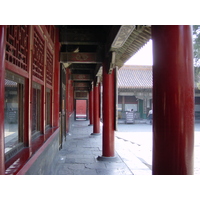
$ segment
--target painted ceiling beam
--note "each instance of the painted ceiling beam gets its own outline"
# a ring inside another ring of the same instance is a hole
[[[72,74],[72,80],[77,81],[92,81],[93,80],[91,75],[89,74]]]
[[[87,64],[94,63],[101,63],[102,61],[101,56],[96,53],[90,53],[86,52],[88,53],[82,52],[83,53],[77,52],[78,53],[65,52],[61,52],[60,55],[60,62],[67,63],[89,63]]]

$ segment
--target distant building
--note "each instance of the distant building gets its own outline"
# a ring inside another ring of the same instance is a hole
[[[118,70],[118,108],[119,118],[125,118],[125,112],[130,110],[133,109],[136,114],[136,118],[146,118],[149,110],[152,108],[152,84],[153,86],[152,77],[152,66],[144,66],[128,65],[124,65],[123,67]]]
[[[150,109],[152,109],[153,102],[152,101],[152,91],[153,81],[152,70],[152,66],[127,65],[122,66],[118,71],[118,115],[119,119],[124,119],[125,117],[125,113],[128,111],[134,110],[136,114],[136,118],[147,118],[148,113]],[[200,118],[200,91],[198,88],[196,82],[195,85],[195,117],[196,119]]]

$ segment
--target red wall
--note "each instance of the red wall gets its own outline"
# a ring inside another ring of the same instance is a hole
[[[86,117],[86,100],[76,100],[76,117],[79,117],[77,118],[82,117]],[[77,116],[80,115],[82,116]]]

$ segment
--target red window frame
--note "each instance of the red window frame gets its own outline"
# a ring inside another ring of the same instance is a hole
[[[14,63],[9,61],[9,59],[5,60],[5,66],[6,70],[9,70],[18,75],[22,76],[25,80],[24,87],[25,92],[25,96],[24,111],[25,109],[24,118],[24,146],[27,147],[31,146],[31,154],[29,152],[27,156],[23,157],[29,159],[28,157],[40,147],[43,142],[46,141],[55,130],[55,128],[47,129],[45,131],[45,126],[44,122],[46,117],[46,108],[45,104],[46,98],[46,93],[50,92],[50,123],[48,127],[52,127],[52,108],[53,80],[55,57],[54,59],[55,54],[54,50],[55,40],[55,27],[53,26],[50,27],[50,33],[46,30],[45,26],[28,26],[27,39],[28,41],[26,46],[27,58],[25,59],[27,63],[27,68],[23,67]],[[41,98],[42,104],[41,111],[42,109],[41,124],[41,133],[39,137],[35,138],[31,137],[31,133],[29,134],[31,127],[30,123],[32,118],[31,113],[31,104],[32,96],[33,82],[41,85]],[[37,58],[43,63],[42,76],[34,75],[33,70],[33,62],[34,54],[36,49],[31,49],[34,45],[34,31],[36,31],[38,35],[44,42],[44,60],[41,60],[41,55],[37,55]],[[9,168],[15,160],[19,158],[27,152],[27,148],[22,149],[24,150],[18,152],[18,153],[5,163],[6,169],[7,169],[6,174],[11,174],[16,173],[17,170],[13,168],[13,166]],[[51,63],[51,72],[47,72],[46,68],[48,64],[48,62]],[[47,51],[51,52],[50,53],[49,61],[47,61]],[[18,169],[26,160],[21,160]],[[46,83],[47,73],[49,77],[48,78],[50,81]],[[18,55],[24,56],[19,53]],[[9,55],[12,52],[8,52]],[[43,134],[46,136],[43,138]],[[7,51],[9,50],[7,46]],[[7,26],[8,28],[11,26]],[[37,141],[42,140],[39,142]],[[20,30],[20,28],[17,29]]]

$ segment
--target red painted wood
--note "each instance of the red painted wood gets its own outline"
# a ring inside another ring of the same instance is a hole
[[[39,156],[45,149],[50,143],[57,134],[58,134],[59,130],[59,129],[55,127],[56,128],[48,129],[45,133],[44,135],[41,135],[36,139],[32,142],[32,146],[28,148],[28,147],[23,149],[16,155],[9,160],[5,165],[5,174],[8,175],[21,175],[25,174],[32,165],[36,160]]]
[[[41,124],[40,128],[41,126],[41,133],[44,134],[45,132],[45,122],[46,118],[45,113],[46,105],[45,107],[46,101],[46,90],[47,74],[47,42],[45,39],[44,46],[44,57],[43,74],[43,81],[44,81],[43,85],[41,89],[41,112],[40,110],[41,114],[41,119],[40,124]],[[33,74],[34,76],[34,72],[33,70]],[[33,66],[34,68],[34,65]],[[44,136],[45,138],[45,135]]]
[[[76,100],[76,118],[86,118],[86,102],[87,104],[86,100]]]
[[[32,76],[32,81],[35,82],[36,82],[41,85],[44,85],[44,81],[43,81],[38,78],[34,76]]]
[[[28,72],[28,61],[29,63],[28,54],[28,48],[29,34],[29,30],[31,26],[23,25],[7,25],[6,44],[6,53],[5,60],[11,64],[12,64],[22,71]]]
[[[47,43],[46,58],[46,84],[52,85],[53,79],[53,65],[54,67],[53,62],[53,57],[54,59],[53,53],[48,46],[48,45]]]
[[[69,93],[68,98],[68,113],[70,117],[71,111],[71,103],[72,105],[71,98],[71,86],[72,88],[71,84],[71,80],[68,80],[68,91],[69,89],[68,95]]]
[[[45,112],[46,107],[45,109],[46,95],[46,87],[42,87],[41,94],[42,98],[41,99],[41,133],[44,134],[45,132],[45,119],[46,121],[45,117],[46,119]],[[44,70],[44,74],[45,76],[45,71],[47,70]],[[44,80],[46,83],[45,77]]]
[[[93,112],[93,133],[96,134],[100,133],[100,116],[99,112],[100,102],[100,97],[99,84],[98,86],[94,86],[94,95],[93,99],[94,103],[93,105],[94,105],[93,110],[94,114]]]
[[[31,131],[31,126],[30,129],[29,128],[30,120],[29,122],[30,114],[30,101],[29,97],[30,99],[29,86],[29,79],[25,79],[25,95],[24,104],[24,108],[27,108],[25,109],[24,110],[24,146],[27,147],[30,145],[29,134],[29,130]]]
[[[91,81],[92,79],[90,74],[73,74],[73,80],[84,81],[82,80],[87,81]]]
[[[51,45],[52,46],[53,46],[55,42],[56,32],[54,25],[44,25],[46,26],[42,25],[46,28],[43,28],[43,32],[44,30],[46,37],[47,35],[48,40]]]
[[[21,76],[26,77],[24,78],[28,78],[28,72],[24,70],[23,70],[17,66],[13,64],[8,62],[9,61],[5,61],[5,67],[6,69],[11,71],[15,73],[20,75]]]
[[[95,53],[89,53],[87,52],[81,53],[61,52],[60,56],[60,60],[63,62],[74,63],[96,63],[101,62],[101,58],[97,57],[97,54]]]
[[[94,124],[93,123],[93,105],[94,103],[93,98],[94,94],[93,93],[93,88],[89,93],[89,115],[90,125]]]
[[[32,70],[33,64],[32,66],[33,60],[33,51],[31,51],[31,47],[33,46],[34,28],[34,26],[31,26],[30,29],[30,35],[29,52],[29,68],[28,66],[29,72],[29,79],[25,81],[27,81],[27,86],[28,90],[26,94],[25,92],[26,97],[25,103],[26,105],[26,101],[28,105],[27,108],[27,113],[25,113],[25,116],[27,116],[27,119],[25,119],[25,123],[28,123],[26,124],[25,125],[25,138],[27,138],[28,139],[24,141],[27,142],[26,146],[30,147],[31,146],[32,130],[32,87],[33,81]]]
[[[44,81],[44,64],[46,56],[45,51],[45,39],[40,29],[39,30],[39,26],[34,26],[33,37],[33,53],[32,74],[33,76],[41,80],[42,81]]]
[[[59,54],[60,49],[59,38],[59,32],[58,28],[56,28],[56,32],[55,49],[55,53],[54,66],[54,70],[53,77],[54,75],[53,81],[54,79],[53,84],[54,89],[53,92],[53,116],[52,114],[53,120],[53,126],[59,126],[59,104],[60,92],[59,94],[60,88],[60,71]]]
[[[66,71],[66,133],[70,132],[69,131],[69,68],[67,68]]]
[[[103,68],[103,113],[103,156],[106,157],[114,157],[115,155],[114,149],[115,151],[114,142],[114,130],[115,110],[115,89],[114,80],[115,75],[113,70],[111,74],[108,74],[106,69],[107,67],[107,63],[104,63]]]
[[[37,157],[37,154],[41,153],[44,149],[46,145],[51,141],[47,139],[53,134],[54,136],[58,134],[58,131],[54,132],[57,128],[50,129],[42,135],[33,141],[31,141],[31,130],[32,124],[31,126],[32,116],[31,112],[32,90],[32,81],[38,82],[45,87],[46,82],[44,78],[44,81],[44,82],[37,77],[35,75],[34,79],[32,75],[33,55],[30,49],[33,45],[34,32],[34,28],[38,30],[41,38],[44,38],[40,31],[39,26],[29,26],[29,34],[30,38],[28,42],[28,73],[19,68],[17,71],[17,67],[11,63],[6,62],[6,67],[10,70],[23,76],[27,78],[25,86],[25,109],[26,107],[24,118],[24,130],[25,134],[24,137],[24,144],[29,148],[25,148],[15,156],[13,157],[5,164],[6,168],[6,174],[17,174],[19,170],[23,168],[27,161],[29,168],[33,162],[32,156]],[[55,57],[54,61],[55,69],[54,74],[53,72],[55,83],[52,87],[55,87],[53,100],[54,106],[53,115],[52,113],[53,119],[53,126],[59,127],[59,67],[59,41],[58,37],[59,33],[57,28],[57,40],[56,38],[57,45],[55,48]],[[53,79],[50,77],[52,73],[52,69],[49,68],[47,73],[48,75],[48,83],[50,86],[46,85],[52,89],[51,83]],[[52,59],[50,55],[47,65],[52,65]],[[45,101],[45,89],[44,87],[43,96],[43,104]],[[2,151],[1,152],[4,157],[4,147],[1,146]],[[2,67],[1,60],[1,48],[0,51],[0,63]],[[3,158],[0,161],[0,163],[4,165]],[[0,42],[3,37],[1,37],[1,31],[0,34]],[[45,131],[44,123],[43,125],[43,132]],[[23,174],[24,170],[19,173]],[[0,166],[0,174],[2,169]],[[43,119],[45,116],[43,112]],[[3,80],[2,80],[4,85],[4,78]],[[2,115],[0,116],[4,116],[2,111]],[[5,136],[2,133],[1,136]],[[1,75],[5,73],[0,73]],[[4,174],[5,169],[3,169]],[[46,77],[44,73],[44,77]],[[44,110],[44,106],[42,109]],[[4,120],[0,120],[2,122]],[[4,137],[3,140],[4,143]],[[5,104],[0,104],[3,105]]]
[[[153,166],[152,173],[155,175],[186,175],[193,174],[193,165],[194,133],[194,89],[193,66],[193,58],[192,39],[191,26],[152,26],[153,52]]]
[[[5,46],[6,26],[0,25],[0,98],[0,119],[0,175],[2,175],[5,173],[4,158],[4,103],[5,79],[5,64],[4,66],[5,60]]]
[[[71,111],[73,114],[74,110],[74,92],[73,81],[71,81]]]

